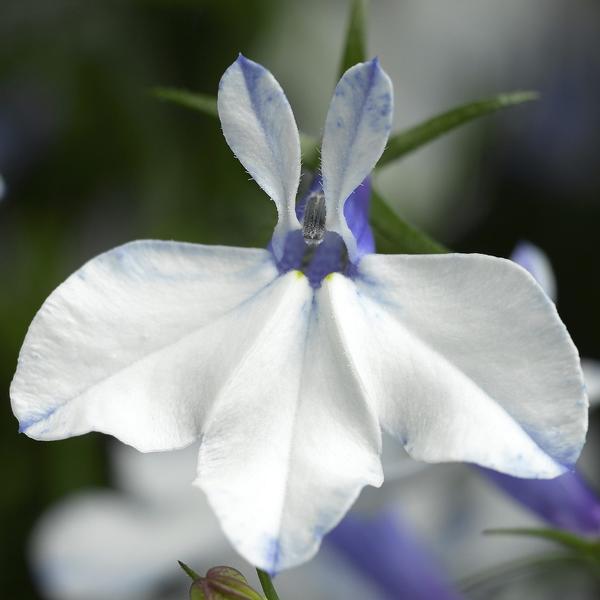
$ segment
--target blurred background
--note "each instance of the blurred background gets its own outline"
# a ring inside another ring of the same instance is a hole
[[[224,142],[215,119],[156,100],[148,92],[155,85],[177,86],[215,95],[220,75],[240,51],[270,68],[285,89],[301,129],[316,136],[320,133],[337,74],[349,5],[343,0],[104,0],[1,0],[0,9],[0,389],[4,400],[0,410],[0,469],[4,483],[0,492],[0,590],[3,598],[49,598],[29,569],[30,534],[45,511],[77,492],[118,485],[112,441],[96,434],[54,443],[37,443],[20,434],[9,405],[8,388],[27,326],[47,295],[82,263],[97,254],[134,238],[155,238],[246,246],[266,246],[276,217],[272,205],[248,178]],[[369,46],[395,82],[397,130],[458,104],[504,91],[531,89],[541,92],[541,100],[476,122],[379,173],[378,184],[393,209],[455,250],[509,256],[517,242],[527,239],[545,250],[557,274],[559,311],[583,356],[600,360],[600,295],[598,231],[600,216],[600,4],[592,0],[452,0],[376,0],[370,4]],[[584,461],[585,474],[594,485],[600,483],[594,452],[599,415],[592,416],[590,440]],[[439,550],[439,558],[455,579],[466,574],[470,567]],[[451,470],[446,491],[449,499],[462,480]],[[198,558],[199,570],[214,566],[210,554]],[[440,515],[433,506],[429,525]],[[486,547],[500,543],[488,538]]]

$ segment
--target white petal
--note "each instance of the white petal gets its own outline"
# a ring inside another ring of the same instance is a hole
[[[279,220],[275,231],[274,250],[281,250],[284,236],[290,230],[300,228],[295,211],[295,199],[300,177],[300,149],[299,134],[290,105],[281,87],[271,73],[259,64],[247,59],[241,55],[226,71],[220,82],[218,96],[218,109],[224,135],[231,149],[249,173],[276,204]]]
[[[281,306],[271,329],[267,329],[218,400],[204,434],[200,452],[197,484],[206,492],[226,534],[240,553],[251,563],[272,573],[304,562],[316,553],[322,536],[340,521],[365,484],[380,485],[382,478],[379,456],[380,430],[375,415],[365,403],[339,343],[339,323],[332,317],[328,297],[319,292],[314,295],[303,276],[285,306]]]
[[[357,64],[344,73],[336,88],[326,119],[322,148],[322,172],[327,211],[327,228],[340,234],[344,238],[352,260],[356,252],[355,241],[346,223],[343,212],[344,204],[349,195],[368,176],[383,152],[391,129],[393,110],[393,87],[390,79],[380,67],[377,58],[371,61]]]
[[[510,261],[487,256],[454,254],[421,256],[367,256],[362,260],[357,285],[337,274],[324,284],[332,288],[335,310],[343,315],[345,342],[365,388],[378,408],[382,425],[402,441],[412,457],[430,462],[457,461],[475,462],[519,477],[555,477],[576,462],[587,430],[587,405],[577,352],[555,308],[530,275]]]
[[[59,439],[95,430],[109,433],[143,451],[171,449],[188,445],[198,437],[204,416],[218,390],[242,356],[245,343],[249,344],[268,316],[260,303],[273,294],[270,284],[278,275],[269,252],[168,242],[142,241],[116,248],[88,262],[53,292],[35,317],[26,336],[11,389],[12,407],[23,431],[35,439]]]
[[[520,242],[515,248],[510,258],[515,262],[528,271],[536,280],[549,297],[556,302],[557,288],[555,275],[550,261],[547,255],[537,246],[529,242]]]
[[[585,382],[590,403],[590,407],[595,408],[600,404],[600,362],[592,359],[583,358],[581,362],[584,375]]]

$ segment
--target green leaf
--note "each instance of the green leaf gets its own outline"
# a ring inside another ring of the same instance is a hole
[[[494,535],[513,535],[535,537],[553,541],[568,549],[600,563],[600,540],[596,539],[589,539],[578,536],[570,532],[558,529],[548,528],[504,528],[502,529],[491,529],[484,531],[485,534]]]
[[[194,581],[195,580],[200,579],[200,577],[198,573],[197,573],[186,564],[181,561],[177,561],[179,565],[185,573]]]
[[[535,100],[539,97],[537,93],[528,91],[517,92],[501,94],[495,97],[477,101],[460,106],[441,114],[403,132],[394,135],[389,139],[387,147],[378,163],[378,168],[398,159],[456,128],[477,118],[488,115],[505,108]]]
[[[271,578],[268,573],[262,570],[257,568],[256,570],[260,582],[267,599],[268,600],[279,600],[279,597],[272,582]]]
[[[345,41],[345,45],[340,68],[340,76],[353,65],[366,60],[367,50],[367,38],[366,34],[368,5],[368,0],[353,0],[352,3]]]
[[[213,118],[218,118],[217,102],[215,97],[207,94],[196,93],[181,89],[164,87],[159,87],[151,89],[151,94],[158,99],[174,103],[184,107],[191,108]]]
[[[377,191],[373,190],[371,199],[370,222],[375,235],[377,252],[387,254],[436,254],[448,252],[446,248],[415,227],[405,221],[395,213]]]

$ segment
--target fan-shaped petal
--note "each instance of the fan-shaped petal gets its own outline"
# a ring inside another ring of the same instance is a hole
[[[380,485],[382,478],[379,456],[380,431],[376,416],[365,402],[339,343],[339,323],[330,312],[327,301],[317,291],[314,296],[306,278],[302,277],[298,291],[276,317],[272,329],[266,329],[249,356],[221,392],[205,430],[200,452],[197,484],[204,489],[227,535],[240,553],[251,563],[270,572],[276,572],[307,560],[316,553],[322,536],[339,522],[365,484]]]
[[[95,430],[109,433],[142,451],[171,449],[188,445],[198,437],[204,417],[219,389],[242,358],[246,348],[269,319],[271,310],[286,295],[269,251],[204,246],[171,242],[143,241],[120,246],[90,261],[54,291],[33,320],[22,348],[11,388],[12,407],[22,430],[35,439],[58,439]]]
[[[382,425],[398,437],[412,457],[430,462],[453,461],[472,462],[521,477],[553,478],[572,466],[580,453],[587,427],[587,404],[577,352],[553,305],[528,273],[510,261],[481,255],[450,255],[414,256],[368,256],[362,259],[357,285],[336,274],[324,285],[342,322],[346,349],[370,398],[378,408]]]
[[[279,220],[274,235],[273,246],[277,257],[281,258],[285,234],[300,227],[295,212],[295,200],[300,178],[300,144],[298,131],[291,108],[285,95],[279,84],[268,70],[241,55],[226,71],[220,82],[218,96],[218,109],[224,135],[231,149],[249,173],[276,204]]]

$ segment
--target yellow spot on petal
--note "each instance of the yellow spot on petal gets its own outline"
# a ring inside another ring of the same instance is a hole
[[[333,272],[325,276],[325,280],[330,281],[334,280],[333,279],[336,274],[337,273]]]
[[[305,277],[305,275],[302,271],[298,270],[295,270],[295,274],[297,279],[301,279]]]

